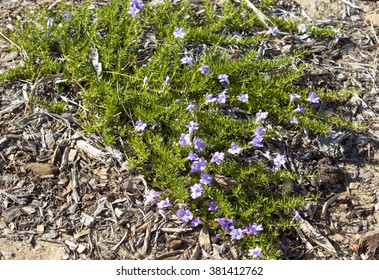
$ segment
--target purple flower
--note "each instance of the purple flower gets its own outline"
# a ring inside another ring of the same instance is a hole
[[[232,229],[230,233],[231,235],[232,240],[239,240],[243,237],[243,233],[241,229],[239,228],[237,229]]]
[[[237,99],[240,101],[245,103],[248,102],[248,94],[241,94],[237,96]]]
[[[169,202],[169,198],[165,198],[167,199],[160,201],[161,202],[157,203],[157,207],[160,208],[172,207],[171,206],[173,205]]]
[[[262,140],[263,142],[263,138],[261,137],[254,137],[252,141],[251,140],[251,144],[255,147],[259,147],[259,148],[263,147]]]
[[[300,98],[300,95],[299,95],[295,93],[291,93],[290,96],[290,102],[294,102],[295,99]]]
[[[47,26],[49,29],[52,25],[54,19],[52,18],[46,17],[47,25]]]
[[[295,211],[294,216],[294,218],[297,222],[300,218],[301,220],[301,217],[298,211]]]
[[[206,102],[206,104],[211,102],[215,102],[217,99],[212,96],[214,95],[210,94],[206,97],[205,104]]]
[[[190,122],[186,127],[189,129],[189,135],[192,135],[195,130],[198,130],[199,126],[197,122],[191,121]]]
[[[182,220],[182,221],[186,223],[192,220],[193,219],[193,215],[190,210],[186,210],[183,208],[179,208],[176,213],[177,217]]]
[[[130,3],[131,6],[133,6],[137,7],[140,11],[144,10],[144,5],[142,0],[132,0]]]
[[[220,239],[222,235],[219,233],[218,232],[215,236],[216,239]]]
[[[298,123],[298,119],[295,117],[294,117],[290,119],[290,123],[298,124],[296,123]]]
[[[241,13],[242,19],[245,20],[247,16],[246,13],[246,9],[244,9]]]
[[[212,203],[209,203],[208,207],[208,211],[216,211],[218,208],[216,203],[214,202],[210,202]]]
[[[298,105],[296,109],[295,108],[294,112],[304,113],[305,112],[304,108],[299,105]]]
[[[262,128],[260,127],[259,127],[255,129],[254,132],[253,136],[258,137],[263,137],[265,133],[264,132]]]
[[[65,13],[64,11],[65,17],[65,18],[67,21],[70,20],[71,17],[70,12],[66,11]]]
[[[309,95],[308,101],[312,103],[319,103],[320,101],[320,99],[315,92],[310,92]]]
[[[191,174],[197,172],[203,172],[206,168],[207,163],[205,159],[203,158],[199,158],[198,160],[194,161],[191,165],[190,175]]]
[[[135,131],[142,131],[146,128],[147,124],[142,121],[143,120],[138,120],[136,123],[135,127]]]
[[[137,14],[140,12],[140,8],[139,10],[135,5],[131,5],[128,11],[128,15],[129,14],[134,18],[136,18]]]
[[[224,159],[224,153],[222,152],[216,152],[212,154],[212,158],[210,162],[215,163],[218,165],[220,165]]]
[[[202,173],[200,176],[200,183],[204,185],[207,185],[212,183],[213,179],[213,177],[207,173]]]
[[[150,190],[148,194],[146,196],[146,201],[149,202],[150,202],[156,198],[160,193],[160,192],[152,190]]]
[[[274,159],[274,163],[277,169],[280,169],[282,165],[284,165],[286,161],[285,158],[285,156],[284,155],[280,155],[280,154]]]
[[[307,27],[305,26],[307,25],[300,23],[302,24],[298,24],[297,27],[298,31],[302,33],[306,32]]]
[[[203,66],[202,64],[200,68],[197,69],[202,73],[200,74],[204,74],[203,75],[210,73],[211,71],[209,67],[209,66],[203,64]]]
[[[143,80],[143,84],[147,84],[149,81],[149,79],[146,75]]]
[[[184,38],[185,35],[184,30],[183,28],[177,28],[173,33],[174,37],[177,38]]]
[[[265,33],[268,34],[275,36],[279,33],[279,29],[276,27],[269,27],[269,30]]]
[[[181,59],[181,63],[184,64],[186,64],[190,66],[191,68],[193,65],[193,59],[189,57],[185,57]]]
[[[167,84],[171,82],[171,78],[168,76],[166,76],[165,79],[164,84]]]
[[[198,155],[197,154],[192,152],[193,151],[190,151],[187,158],[188,159],[192,161],[199,159]]]
[[[198,110],[198,106],[191,102],[190,103],[186,109],[187,110]]]
[[[204,151],[205,149],[205,144],[199,137],[195,137],[193,141],[194,147],[196,150],[200,151]]]
[[[239,154],[242,150],[243,149],[239,147],[236,143],[232,142],[231,146],[228,150],[229,153],[232,154]]]
[[[225,103],[226,102],[226,98],[229,96],[224,93],[226,92],[220,92],[222,93],[218,94],[217,99],[218,103],[221,104]]]
[[[225,231],[229,231],[234,228],[233,225],[233,220],[225,218],[219,218],[215,220],[221,225],[221,226]]]
[[[198,217],[194,217],[191,223],[191,226],[194,227],[198,226],[199,224],[203,224],[203,223]]]
[[[262,225],[260,223],[259,225],[255,223],[254,223],[250,226],[248,226],[244,231],[243,229],[244,234],[251,235],[251,234],[258,235],[259,235],[259,234],[263,229]]]
[[[256,257],[263,258],[264,258],[264,255],[262,253],[262,249],[258,247],[257,247],[253,249],[249,249],[248,253],[248,257],[249,256],[253,258],[258,258]]]
[[[191,144],[190,138],[190,134],[181,134],[180,141],[179,139],[179,144],[182,146],[190,146]]]
[[[257,116],[256,123],[258,123],[262,120],[267,118],[268,114],[268,112],[262,112],[261,108],[258,113],[255,115]]]
[[[204,190],[201,184],[197,183],[199,184],[194,184],[194,185],[190,187],[191,191],[191,196],[194,200],[195,199],[201,196],[204,191]]]
[[[217,77],[221,83],[224,83],[229,84],[228,75],[226,74],[221,74],[217,76]]]

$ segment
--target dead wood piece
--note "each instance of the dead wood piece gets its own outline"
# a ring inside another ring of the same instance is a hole
[[[112,251],[116,251],[124,242],[128,237],[129,233],[130,232],[126,231],[122,238],[116,245],[111,248]]]
[[[164,232],[171,233],[176,233],[189,232],[193,230],[190,228],[161,228],[160,230]]]
[[[77,205],[80,201],[80,197],[77,190],[78,184],[78,178],[77,173],[75,168],[73,168],[72,170],[71,168],[71,173],[72,177],[69,186],[71,188],[72,192],[72,197]]]
[[[370,259],[374,257],[376,251],[379,247],[379,229],[378,229],[366,233],[353,244],[349,247],[357,254],[359,254],[362,252],[363,248],[366,248],[366,255],[368,259]]]
[[[321,217],[325,220],[326,219],[327,211],[328,207],[335,201],[341,197],[341,196],[346,194],[346,192],[342,192],[344,193],[340,193],[333,196],[327,200],[324,204],[324,205],[322,209]]]
[[[212,251],[211,241],[208,230],[204,227],[203,227],[200,232],[199,235],[198,240],[201,247],[204,250],[208,253],[211,253]]]
[[[42,163],[30,163],[26,165],[25,168],[30,170],[39,176],[58,175],[59,171],[59,169],[53,165],[52,164]]]
[[[78,149],[82,151],[90,157],[98,160],[104,158],[105,154],[101,151],[93,146],[87,143],[86,141],[82,140],[77,140],[76,142]]]
[[[170,252],[164,253],[160,255],[155,258],[157,260],[161,260],[169,258],[173,256],[176,256],[184,252],[186,250],[181,249],[183,250],[177,250]]]
[[[337,251],[327,238],[322,235],[318,230],[310,225],[307,221],[302,219],[299,227],[304,234],[312,241],[327,251],[335,256],[337,256]]]

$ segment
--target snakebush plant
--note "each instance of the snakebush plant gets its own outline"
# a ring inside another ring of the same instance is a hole
[[[267,42],[281,37],[281,29],[291,33],[308,32],[315,36],[331,31],[273,18],[275,25],[268,29],[261,25],[258,17],[244,4],[239,6],[227,0],[220,8],[209,0],[205,0],[201,7],[192,5],[186,2],[151,4],[136,0],[113,0],[109,5],[95,9],[88,3],[78,6],[62,6],[29,13],[30,23],[20,25],[9,37],[21,49],[24,56],[24,64],[1,75],[0,80],[23,78],[32,82],[49,75],[59,74],[63,82],[57,86],[60,94],[65,96],[65,90],[73,85],[82,105],[78,115],[84,127],[90,131],[100,133],[106,143],[121,146],[129,158],[128,164],[147,177],[151,189],[145,195],[146,202],[170,212],[191,227],[205,226],[218,240],[239,243],[241,254],[249,258],[279,258],[278,235],[295,224],[299,216],[297,211],[309,197],[283,194],[279,191],[273,191],[273,187],[284,181],[299,178],[300,174],[291,173],[285,155],[268,148],[268,143],[280,137],[279,126],[294,130],[306,129],[315,133],[326,133],[333,124],[343,125],[342,121],[328,117],[313,109],[315,103],[335,97],[336,93],[298,87],[295,82],[306,67],[297,62],[304,53],[296,51],[270,58],[262,56],[258,49]],[[42,107],[47,101],[34,98]],[[49,108],[65,109],[60,104]]]

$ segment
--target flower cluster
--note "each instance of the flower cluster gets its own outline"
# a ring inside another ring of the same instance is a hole
[[[130,5],[128,12],[133,18],[137,18],[136,17],[139,12],[144,10],[144,5],[142,1],[143,0],[131,0]]]
[[[176,216],[185,223],[191,222],[191,226],[194,227],[204,223],[198,218],[200,217],[195,217],[191,211],[189,210],[185,210],[185,209],[181,207],[176,212]]]

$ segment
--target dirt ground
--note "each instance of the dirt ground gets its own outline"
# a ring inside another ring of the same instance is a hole
[[[238,258],[234,248],[223,249],[222,245],[213,243],[204,231],[190,231],[177,225],[163,213],[156,213],[141,203],[138,198],[146,186],[144,179],[119,167],[124,158],[111,148],[104,145],[96,136],[86,134],[74,124],[64,125],[65,121],[57,116],[37,114],[34,119],[23,117],[23,109],[13,114],[0,113],[0,147],[4,152],[11,147],[17,150],[17,146],[5,146],[1,140],[8,141],[11,134],[17,138],[17,125],[10,130],[4,129],[10,121],[19,125],[26,124],[35,129],[28,132],[30,141],[24,145],[33,152],[32,139],[45,139],[47,155],[40,155],[40,165],[25,166],[18,164],[13,175],[8,172],[7,161],[0,163],[0,196],[2,185],[15,184],[14,190],[26,188],[31,191],[29,195],[12,197],[9,193],[3,203],[19,200],[20,209],[0,206],[0,259],[110,259],[114,258],[137,259],[147,258],[147,241],[153,238],[157,245],[151,250],[159,252],[153,256],[157,259],[192,259],[196,258],[227,259]],[[273,12],[280,15],[345,30],[345,35],[334,42],[329,42],[332,47],[326,49],[324,41],[308,57],[306,63],[312,63],[309,79],[318,78],[314,82],[327,88],[338,89],[361,88],[362,94],[345,101],[350,110],[346,117],[367,126],[364,134],[356,135],[349,133],[343,134],[336,132],[327,139],[318,138],[311,144],[323,148],[323,153],[336,161],[324,165],[317,163],[314,167],[320,173],[319,181],[314,185],[328,190],[318,203],[310,204],[300,213],[305,222],[298,229],[282,237],[284,259],[379,259],[378,248],[379,242],[379,155],[376,151],[379,141],[379,100],[378,95],[379,1],[294,0],[290,1],[278,1]],[[58,158],[60,170],[67,170],[98,190],[98,196],[83,198],[85,206],[81,215],[77,216],[72,204],[74,189],[64,188],[69,178],[58,176],[57,180],[47,183],[40,178],[56,178],[54,168],[43,160],[43,156],[55,158],[57,151],[67,155],[66,163]],[[22,8],[43,4],[51,4],[57,2],[52,0],[26,1],[14,0],[0,1],[0,26],[12,29],[13,21],[22,16]],[[26,206],[22,200],[32,200],[38,190],[39,183],[44,193],[51,193],[61,201],[65,202],[58,213],[67,213],[67,221],[52,221],[57,213],[45,205]],[[9,42],[0,36],[0,72],[20,63],[17,53],[9,51]],[[0,87],[3,100],[7,100],[28,88],[24,83]],[[347,179],[341,188],[334,188],[333,175],[328,170],[343,171]],[[73,230],[75,223],[90,224],[94,220],[100,224],[96,232],[87,232],[84,225],[78,233]],[[16,225],[13,221],[22,214],[38,215],[40,210],[49,218],[39,219],[25,218]],[[80,172],[74,167],[78,157],[87,161],[89,166],[81,166]],[[115,228],[122,223],[130,229],[130,233],[118,233]],[[125,205],[125,201],[119,193],[124,193],[133,198],[129,209]],[[131,242],[129,252],[119,245],[127,239]],[[140,205],[143,215],[132,210],[132,205]],[[21,174],[37,174],[37,179],[26,178]],[[47,136],[53,131],[60,131],[52,139]],[[163,229],[163,234],[150,235],[158,229]],[[65,146],[68,141],[77,143],[70,146],[71,150]],[[96,213],[100,216],[89,217],[86,213]],[[36,127],[37,118],[43,129]],[[103,162],[111,154],[114,159]],[[100,158],[93,156],[94,151],[100,154]],[[95,182],[87,174],[93,174]],[[112,219],[120,221],[112,225]],[[110,221],[101,223],[100,218]],[[93,1],[100,4],[107,1]],[[17,162],[19,158],[10,159]],[[348,153],[355,150],[354,155]]]

